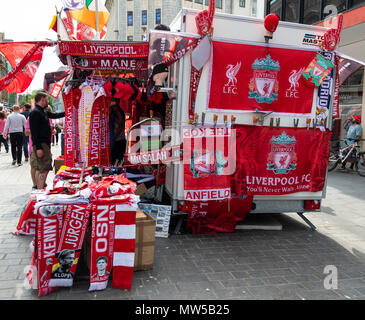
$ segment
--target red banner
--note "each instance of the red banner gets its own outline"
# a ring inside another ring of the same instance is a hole
[[[64,70],[66,71],[61,71],[49,73],[46,73],[44,79],[44,90],[45,90],[53,97],[57,99],[67,78],[70,74],[72,70]]]
[[[42,59],[44,47],[50,44],[46,42],[29,43],[25,42],[8,42],[4,43],[0,43],[0,51],[7,59],[13,69],[7,74],[4,78],[0,79],[0,90],[4,89],[9,93],[22,93],[28,88],[34,77]]]
[[[94,58],[80,57],[71,59],[71,63],[73,67],[76,67],[82,69],[93,70],[97,69],[98,70],[147,70],[147,58],[140,59],[122,58],[123,59],[117,58]]]
[[[231,189],[230,184],[232,171],[234,173],[235,159],[234,155],[228,153],[233,148],[232,143],[232,132],[230,128],[220,127],[213,128],[192,126],[183,128],[183,136],[184,140],[183,147],[184,169],[184,196],[185,200],[195,201],[218,200],[226,199],[231,197]]]
[[[148,58],[148,42],[140,42],[130,43],[126,42],[122,43],[114,42],[83,42],[63,41],[59,43],[59,49],[61,55],[66,55],[87,57],[114,58]]]
[[[314,192],[321,191],[324,186],[328,163],[331,132],[325,131],[302,128],[282,128],[239,125],[236,130],[237,158],[237,165],[235,174],[233,176],[233,188],[235,192],[240,195],[248,194],[251,195],[279,195],[300,192]]]
[[[238,198],[227,199],[219,201],[186,201],[181,211],[187,211],[188,215],[186,227],[187,231],[196,234],[208,234],[220,232],[234,232],[237,222],[244,220],[251,210],[253,196],[248,196],[242,199]]]
[[[211,69],[210,90],[208,106],[209,109],[244,111],[253,111],[257,109],[261,111],[270,111],[283,114],[310,114],[312,109],[314,89],[306,86],[301,76],[304,70],[315,56],[316,52],[312,51],[260,46],[248,44],[242,44],[213,41],[213,55]]]
[[[125,161],[124,166],[148,165],[157,164],[165,164],[181,160],[180,153],[181,149],[180,145],[176,145],[178,146],[165,147],[161,149],[146,151],[148,152],[134,153],[129,153],[125,155]]]

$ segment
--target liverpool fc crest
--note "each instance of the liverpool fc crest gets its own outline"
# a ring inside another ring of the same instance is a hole
[[[270,55],[267,55],[266,58],[260,59],[261,60],[256,59],[252,66],[253,72],[253,76],[250,81],[249,89],[249,98],[255,99],[259,103],[270,103],[278,98],[278,82],[277,78],[280,67],[279,62],[271,59]]]
[[[294,170],[296,167],[297,156],[296,158],[295,148],[296,140],[294,136],[292,137],[288,136],[284,131],[280,136],[273,136],[270,141],[271,147],[271,151],[268,156],[268,165],[267,170],[273,170],[277,174],[287,174],[290,170]]]

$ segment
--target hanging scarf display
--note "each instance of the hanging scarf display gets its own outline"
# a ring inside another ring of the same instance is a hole
[[[69,287],[73,285],[73,281],[82,246],[87,227],[89,220],[91,207],[88,205],[83,205],[75,204],[73,205],[68,205],[64,214],[63,225],[60,238],[58,242],[57,251],[54,258],[52,268],[52,272],[49,284],[50,287]]]
[[[82,94],[80,101],[78,114],[79,134],[80,147],[81,161],[87,163],[89,147],[89,135],[92,107],[95,99],[93,89],[88,83],[83,83],[80,87]]]
[[[62,94],[65,110],[64,138],[64,163],[66,166],[73,167],[75,166],[75,142],[74,111],[73,96],[73,92],[71,89],[68,94],[64,93]]]
[[[189,99],[189,104],[188,113],[189,121],[193,121],[194,120],[195,106],[196,97],[198,88],[200,81],[202,70],[198,70],[191,64],[190,80]]]
[[[316,110],[317,128],[323,131],[325,130],[325,122],[329,115],[329,111],[333,97],[334,81],[335,69],[332,69],[326,78],[324,78],[321,84],[318,89],[318,95],[317,99]],[[323,56],[330,62],[335,63],[335,53],[327,52],[322,52]]]

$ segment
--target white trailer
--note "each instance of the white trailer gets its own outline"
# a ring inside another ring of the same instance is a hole
[[[230,42],[251,42],[255,44],[265,44],[265,30],[262,19],[220,13],[216,13],[213,22],[214,33],[211,39]],[[315,204],[320,208],[320,201],[326,196],[326,184],[321,192],[303,192],[274,196],[255,196],[253,202],[251,213],[286,213],[293,212],[298,213],[311,228],[316,229],[303,214],[305,210],[305,200]],[[276,46],[311,49],[318,52],[318,44],[327,28],[287,22],[280,22],[277,29],[269,43]],[[178,93],[173,105],[173,128],[181,132],[181,124],[188,124],[188,115],[190,72],[190,52],[172,66],[170,71],[173,76],[173,81]],[[167,165],[165,189],[172,200],[174,213],[178,215],[178,201],[184,201],[184,179],[183,164],[175,164]],[[223,113],[211,112],[206,109],[206,104],[208,91],[209,73],[210,65],[208,61],[203,68],[200,82],[197,93],[195,111],[201,120],[202,113],[205,112],[205,124],[213,124],[213,113],[218,114],[218,123],[223,123]],[[183,8],[170,25],[171,32],[197,33],[195,17],[199,11]],[[253,112],[245,113],[232,113],[224,112],[230,120],[231,115],[235,115],[237,124],[253,124]],[[294,116],[280,115],[280,127],[294,127]],[[315,88],[311,114],[311,118],[315,119],[318,90]],[[306,120],[308,116],[296,116],[297,122],[297,127],[307,127]],[[263,125],[268,126],[274,117],[274,126],[279,117],[267,115],[264,119]],[[182,142],[176,134],[172,139],[172,145],[178,145]],[[329,112],[328,126],[331,130],[332,103]],[[306,211],[320,211],[311,209]]]

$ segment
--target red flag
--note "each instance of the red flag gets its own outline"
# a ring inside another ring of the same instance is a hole
[[[331,132],[329,130],[325,131],[302,128],[282,128],[242,125],[236,125],[236,129],[237,159],[236,171],[233,177],[233,192],[239,195],[279,195],[300,192],[314,192],[321,191],[324,186],[328,163]]]
[[[6,43],[0,43],[0,51],[7,59],[13,69],[9,74],[0,80],[0,90],[4,89],[9,93],[22,93],[28,88],[33,79],[42,59],[44,47],[48,45],[46,42],[29,43],[23,42],[8,42]]]
[[[234,141],[231,128],[220,127],[212,128],[191,126],[183,129],[183,133],[184,141],[183,145],[184,149],[184,194],[185,200],[195,201],[210,200],[219,200],[226,199],[231,197],[231,190],[230,185],[232,172],[234,172],[235,160],[234,154],[229,154],[229,152],[234,146]]]
[[[46,90],[50,95],[51,96],[57,99],[67,78],[70,74],[72,70],[67,70],[65,71],[60,71],[56,72],[48,73],[45,74],[44,83],[44,90]]]
[[[268,47],[239,43],[232,43],[213,41],[213,56],[211,68],[210,90],[208,106],[209,109],[244,111],[253,111],[258,110],[284,114],[310,114],[312,109],[314,88],[306,87],[301,75],[317,52],[312,51]]]

